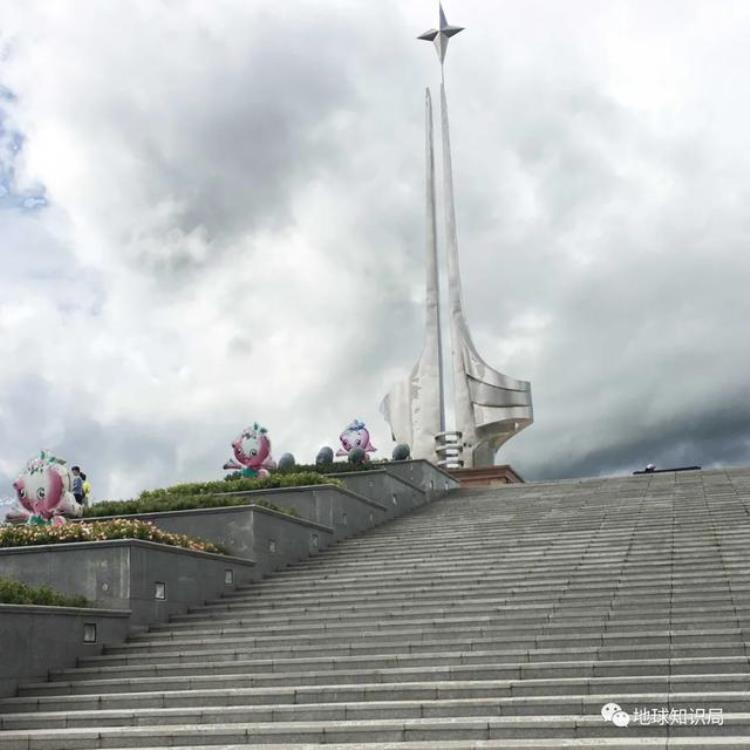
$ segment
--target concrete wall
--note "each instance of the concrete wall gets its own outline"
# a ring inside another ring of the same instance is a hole
[[[399,516],[428,502],[425,491],[415,484],[384,469],[382,470],[359,471],[337,474],[337,478],[343,482],[348,489],[358,494],[371,498],[377,498],[387,505],[386,515],[388,519]]]
[[[130,613],[126,611],[21,605],[0,604],[0,697],[15,695],[19,681],[41,680],[46,678],[50,670],[73,667],[79,657],[100,654],[104,643],[121,642],[127,637]],[[96,627],[96,643],[83,643],[84,625]]]
[[[426,460],[408,460],[410,461],[391,462],[387,464],[386,470],[390,473],[400,477],[423,489],[427,494],[428,501],[432,501],[445,492],[459,487],[459,482],[449,474]]]
[[[255,505],[242,505],[222,508],[209,508],[142,514],[132,517],[151,522],[163,530],[201,538],[221,545],[238,558],[254,560],[255,565],[255,578],[259,577],[316,553],[333,543],[333,530],[329,527],[307,520],[293,517]]]
[[[142,627],[154,622],[165,622],[170,615],[185,612],[187,608],[217,597],[236,586],[250,583],[254,578],[254,562],[249,560],[187,550],[140,540],[113,540],[108,541],[71,543],[0,549],[0,575],[31,585],[45,585],[63,594],[82,595],[98,607],[131,611],[130,625]],[[164,599],[157,599],[157,583],[164,586]]]
[[[312,521],[332,529],[334,541],[349,537],[380,523],[389,516],[389,508],[380,502],[347,489],[331,485],[316,485],[316,486],[229,493],[230,496],[246,498],[249,505],[256,499],[263,499],[284,508],[295,510],[301,518]]]

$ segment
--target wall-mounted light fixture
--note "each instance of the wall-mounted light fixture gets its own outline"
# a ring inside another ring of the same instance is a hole
[[[83,623],[83,643],[95,643],[97,640],[97,627],[96,623]]]

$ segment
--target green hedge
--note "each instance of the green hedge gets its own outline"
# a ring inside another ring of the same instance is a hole
[[[0,578],[0,603],[9,604],[20,604],[86,608],[89,604],[84,596],[67,596],[60,594],[45,586],[31,587],[19,582],[4,578]]]
[[[225,493],[325,484],[341,484],[336,480],[328,479],[316,472],[296,472],[289,474],[274,474],[268,477],[255,479],[245,478],[212,482],[181,484],[166,488],[142,492],[137,499],[126,501],[107,501],[99,502],[84,510],[84,517],[97,517],[115,515],[132,515],[144,513],[242,505],[247,504],[247,497],[228,497]],[[298,515],[294,510],[282,508],[264,500],[257,500],[256,504],[293,516]]]
[[[184,535],[165,532],[150,523],[133,519],[114,519],[116,520],[85,523],[69,523],[59,526],[26,525],[8,526],[0,526],[0,547],[12,547],[119,539],[141,539],[198,551],[226,554],[226,550],[210,542]]]
[[[217,494],[217,495],[171,496],[167,495],[148,500],[114,501],[99,502],[84,511],[85,517],[119,516],[137,515],[147,513],[209,508],[230,507],[249,504],[247,497],[240,497]],[[258,500],[253,503],[290,516],[298,516],[297,512],[293,509],[286,509],[265,500]]]
[[[188,483],[171,486],[166,488],[142,492],[137,500],[150,500],[165,496],[182,495],[210,495],[221,493],[292,487],[312,485],[327,483],[325,479],[321,479],[320,472],[312,470],[305,471],[296,467],[293,473],[275,473],[263,478],[245,478],[241,477],[217,481],[200,483]]]

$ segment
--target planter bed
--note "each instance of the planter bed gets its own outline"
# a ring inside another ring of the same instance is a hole
[[[265,500],[283,508],[295,510],[298,518],[315,522],[332,529],[335,542],[347,538],[379,524],[391,515],[390,507],[369,495],[365,495],[349,489],[331,485],[261,490],[247,492],[231,493],[231,497],[245,497],[250,505],[255,500]]]
[[[255,578],[261,577],[326,548],[332,543],[334,535],[332,528],[306,519],[294,517],[256,505],[249,504],[217,508],[210,508],[142,514],[133,517],[149,522],[166,531],[199,537],[220,545],[237,558],[252,560],[255,565]]]
[[[387,464],[386,470],[394,475],[402,478],[423,489],[427,494],[428,502],[448,491],[459,487],[460,483],[448,473],[426,460],[408,460],[406,461],[395,461]]]
[[[96,607],[131,611],[130,624],[136,627],[165,621],[173,614],[185,612],[187,608],[215,598],[239,585],[250,583],[254,577],[254,564],[252,560],[194,551],[147,541],[126,539],[4,548],[0,549],[0,575],[34,586],[46,585],[63,594],[83,596]]]
[[[386,469],[366,471],[356,471],[349,473],[339,473],[335,476],[343,482],[347,489],[363,496],[382,502],[387,508],[386,514],[388,519],[399,516],[424,504],[428,501],[426,492],[416,485],[405,479],[395,475]]]

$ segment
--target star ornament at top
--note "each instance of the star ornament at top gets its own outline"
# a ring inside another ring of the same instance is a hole
[[[418,39],[426,41],[430,41],[434,43],[441,66],[444,62],[449,39],[464,30],[464,27],[453,26],[448,23],[441,3],[439,6],[439,28],[430,30],[419,36]]]

